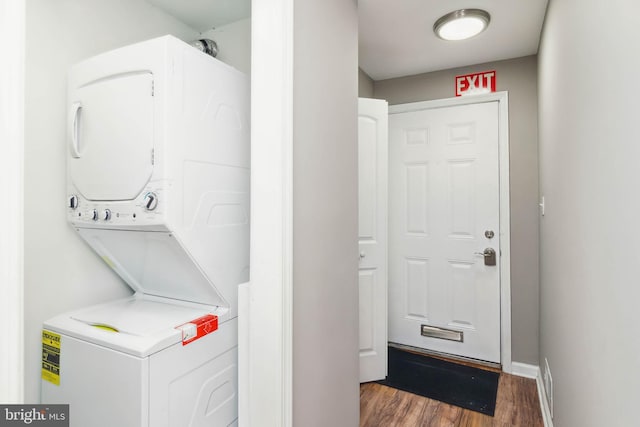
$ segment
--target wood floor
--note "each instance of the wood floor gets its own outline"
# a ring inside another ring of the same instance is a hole
[[[543,427],[543,423],[535,380],[502,373],[499,380],[495,417],[489,416],[374,383],[362,384],[360,390],[360,427],[502,427]]]

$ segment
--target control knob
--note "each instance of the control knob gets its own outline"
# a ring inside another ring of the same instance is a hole
[[[69,199],[68,207],[75,210],[78,206],[78,198],[76,195],[72,195]]]
[[[93,221],[97,221],[99,218],[98,211],[95,209],[94,208],[91,212],[91,218]]]
[[[112,215],[110,209],[105,209],[102,213],[101,219],[106,220],[104,221],[108,221],[111,219]]]
[[[155,210],[158,204],[158,197],[156,193],[152,192],[147,192],[149,193],[146,193],[143,199],[143,205],[146,210],[150,211]]]

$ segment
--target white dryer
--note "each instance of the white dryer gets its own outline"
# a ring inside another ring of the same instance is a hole
[[[69,73],[68,158],[68,220],[86,242],[134,291],[132,297],[59,315],[45,322],[43,332],[42,403],[69,403],[72,427],[143,427],[222,426],[237,425],[237,286],[249,279],[249,84],[244,74],[173,37],[166,36],[99,55],[74,66]]]

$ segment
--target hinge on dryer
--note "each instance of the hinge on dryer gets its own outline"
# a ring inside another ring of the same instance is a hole
[[[151,165],[153,166],[155,163],[155,149],[152,148],[151,153]]]
[[[155,87],[154,82],[152,79],[151,84],[151,96],[153,97],[155,92],[154,85]]]

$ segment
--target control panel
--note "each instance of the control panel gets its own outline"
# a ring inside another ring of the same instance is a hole
[[[70,221],[73,225],[81,227],[115,228],[131,226],[163,225],[165,221],[161,196],[162,190],[149,188],[139,195],[136,199],[127,201],[90,201],[77,194],[68,194],[67,209]]]

